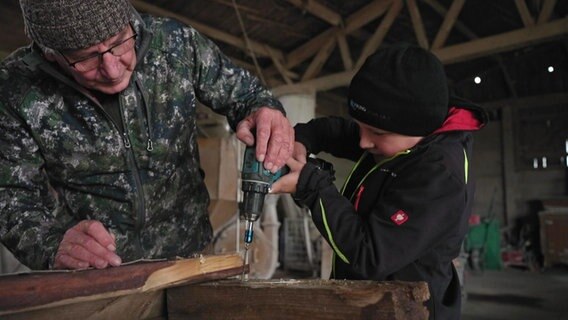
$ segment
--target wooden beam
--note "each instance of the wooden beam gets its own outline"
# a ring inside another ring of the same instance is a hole
[[[340,15],[326,6],[322,4],[315,0],[286,0],[295,6],[310,13],[315,16],[325,21],[334,26],[338,26],[342,23],[342,19]]]
[[[441,26],[432,44],[432,50],[438,49],[442,47],[445,43],[456,21],[458,16],[462,9],[465,3],[465,0],[454,0],[450,8],[447,13]]]
[[[384,14],[393,0],[376,0],[349,16],[346,20],[344,31],[346,35],[358,29],[381,16]],[[306,43],[290,52],[286,57],[286,68],[290,69],[298,65],[316,54],[319,50],[330,38],[335,36],[335,28],[331,28],[316,36]]]
[[[422,0],[423,2],[427,4],[435,11],[441,16],[444,17],[447,15],[447,10],[445,7],[435,0]],[[463,34],[470,39],[475,39],[479,37],[473,33],[471,30],[458,20],[455,23],[455,28]]]
[[[511,50],[552,39],[563,37],[568,34],[568,18],[565,17],[543,25],[525,28],[479,39],[433,51],[443,63],[448,64],[465,61],[488,55]]]
[[[403,6],[403,0],[394,0],[391,5],[386,15],[381,22],[377,28],[375,32],[371,37],[365,44],[360,55],[355,67],[355,69],[359,69],[362,65],[368,56],[372,54],[380,46],[395,20],[400,13]]]
[[[336,45],[337,37],[331,37],[321,48],[310,64],[302,77],[302,81],[305,81],[314,78],[321,70],[326,62],[333,51]]]
[[[563,37],[568,34],[568,18],[563,18],[543,25],[530,28],[526,28],[484,38],[478,39],[465,43],[447,47],[433,51],[444,64],[449,64],[468,60],[501,52],[508,51],[532,44]],[[303,92],[307,90],[325,91],[342,86],[347,86],[351,80],[355,72],[353,71],[347,71],[324,76],[294,85],[282,86],[273,88],[272,91],[279,95]]]
[[[287,84],[292,84],[292,80],[288,77],[288,70],[284,68],[278,57],[274,54],[273,55],[272,50],[268,49],[267,49],[270,54],[270,56],[274,65],[275,65],[279,72],[281,76]]]
[[[540,25],[545,23],[549,21],[550,18],[556,4],[556,0],[545,0],[537,20],[537,24]]]
[[[417,41],[420,46],[425,49],[429,49],[429,44],[423,22],[421,16],[420,11],[416,3],[416,0],[406,0],[407,7],[410,15]]]
[[[186,283],[202,282],[207,280],[220,279],[240,274],[242,270],[242,257],[236,253],[231,255],[203,256],[197,258],[173,261],[142,262],[118,267],[96,270],[36,272],[0,277],[0,315],[94,300],[152,291],[175,285]]]
[[[344,32],[342,29],[337,32],[336,37],[337,37],[337,41],[340,51],[340,53],[345,70],[351,70],[353,67],[353,61],[351,56],[349,46]]]
[[[131,2],[137,10],[150,13],[155,15],[174,18],[195,28],[195,29],[211,38],[234,46],[242,50],[249,55],[249,50],[244,39],[222,31],[173,12],[166,10],[154,5],[138,0],[132,0]],[[250,39],[251,50],[256,54],[260,56],[270,56],[270,54],[267,50],[268,45],[251,40]],[[279,49],[271,48],[273,53],[280,59],[284,59],[284,55]]]
[[[225,281],[207,284],[186,286],[168,289],[167,293],[168,319],[247,319],[360,319],[391,319],[395,320],[410,319],[428,319],[428,312],[424,302],[430,298],[426,282],[390,282],[331,280],[265,280],[263,281]]]
[[[523,23],[525,27],[530,27],[535,25],[534,19],[533,18],[526,4],[525,0],[514,0]]]

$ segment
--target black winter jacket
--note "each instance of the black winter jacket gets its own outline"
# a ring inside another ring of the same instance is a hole
[[[296,140],[305,145],[308,151],[315,154],[324,151],[338,157],[357,161],[340,193],[336,188],[329,174],[308,163],[301,172],[294,198],[311,209],[313,221],[323,236],[334,250],[332,279],[423,281],[428,283],[431,297],[427,304],[431,319],[458,319],[460,315],[461,296],[459,279],[451,261],[458,256],[468,226],[467,222],[471,211],[474,192],[470,165],[472,142],[472,131],[480,129],[487,121],[485,113],[478,106],[468,105],[463,107],[453,107],[443,127],[410,149],[377,163],[372,155],[359,148],[359,128],[354,121],[341,118],[321,118],[296,126]]]

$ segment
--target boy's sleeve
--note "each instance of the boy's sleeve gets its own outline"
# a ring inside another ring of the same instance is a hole
[[[307,164],[301,173],[298,184],[297,192],[294,196],[297,201],[311,209],[313,221],[318,229],[340,259],[349,264],[364,279],[382,279],[419,258],[426,252],[452,235],[459,226],[465,207],[465,199],[466,195],[465,184],[440,164],[433,162],[423,161],[415,168],[416,172],[427,172],[428,174],[397,175],[383,201],[376,204],[367,218],[359,216],[350,201],[341,195],[324,172]],[[397,213],[404,213],[402,218],[407,219],[404,223],[398,224],[394,221]]]
[[[359,130],[357,124],[353,121],[348,119],[337,117],[328,117],[315,119],[303,124],[297,124],[295,127],[295,137],[296,141],[302,143],[310,153],[317,154],[323,151],[331,154],[337,157],[349,159],[356,161],[364,151],[359,148]]]

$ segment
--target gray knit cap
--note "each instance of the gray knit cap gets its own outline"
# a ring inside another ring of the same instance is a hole
[[[123,30],[130,19],[130,5],[128,0],[20,0],[26,32],[31,39],[42,46],[57,50],[73,50],[86,48],[102,42]]]

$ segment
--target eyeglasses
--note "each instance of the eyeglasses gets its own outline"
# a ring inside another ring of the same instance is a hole
[[[102,52],[98,52],[85,58],[79,60],[74,62],[70,62],[69,60],[63,53],[59,52],[62,57],[63,57],[70,67],[75,69],[80,72],[87,72],[95,69],[99,67],[101,63],[102,59],[105,54],[109,53],[117,57],[121,56],[133,49],[137,35],[135,32],[133,35],[116,44],[108,49]]]

